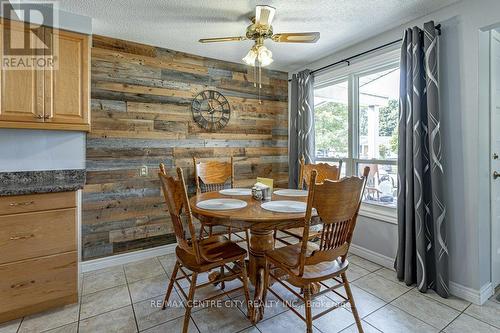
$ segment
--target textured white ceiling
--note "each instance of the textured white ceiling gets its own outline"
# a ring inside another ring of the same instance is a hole
[[[60,0],[60,9],[92,17],[94,33],[143,43],[229,61],[239,62],[253,43],[249,41],[211,44],[201,44],[196,41],[200,38],[244,35],[246,27],[249,23],[248,18],[253,12],[256,4],[268,4],[278,8],[273,25],[275,32],[296,32],[319,31],[322,36],[317,44],[280,44],[266,40],[266,45],[273,51],[275,61],[271,68],[285,70],[295,69],[362,40],[453,3],[458,0],[278,0],[271,1],[238,0]]]

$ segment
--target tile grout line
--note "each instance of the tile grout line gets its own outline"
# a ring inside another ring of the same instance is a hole
[[[425,322],[421,319],[408,312],[404,309],[401,308],[396,305],[393,305],[392,302],[399,298],[399,297],[390,302],[388,304],[407,314],[428,325],[436,329],[440,332],[445,328],[441,329],[440,329],[429,323]],[[460,313],[450,321],[445,327],[446,327],[457,318],[462,314]],[[454,310],[453,308],[449,307],[450,309]],[[403,296],[402,294],[400,297]]]
[[[123,272],[125,276],[126,283],[127,289],[129,295],[130,303],[131,308],[133,313],[135,325],[138,333],[139,331],[139,329],[137,319],[135,312],[133,300],[132,299],[127,276],[125,269],[125,265],[122,265]],[[159,263],[160,265],[162,264],[160,263]]]
[[[16,333],[19,333],[21,326],[25,318],[26,317],[22,317],[20,322],[16,331]]]
[[[444,327],[441,331],[442,332],[444,332],[446,328],[450,326],[451,324],[452,323],[459,317],[463,314],[465,314],[466,309],[469,308],[472,303],[471,303],[465,307],[462,311],[460,311],[459,315]]]
[[[81,279],[82,283],[80,293],[81,291],[81,295],[79,295],[79,305],[78,314],[77,329],[77,333],[79,333],[80,329],[81,310],[82,306],[83,299],[84,295],[83,296],[84,284],[84,275],[82,272],[81,277]]]
[[[436,302],[440,305],[444,306],[452,310],[459,312],[459,314],[455,317],[442,329],[439,331],[441,332],[460,316],[463,314],[467,315],[483,323],[496,328],[499,328],[483,320],[472,315],[470,315],[464,312],[470,307],[474,304],[470,302],[469,303],[463,310],[459,310],[432,298],[428,296],[427,297],[425,293],[421,293],[425,296],[431,300],[432,300]],[[413,287],[413,288],[403,294],[399,296],[395,299],[388,303],[411,316],[416,318],[422,321],[420,318],[418,318],[404,310],[395,305],[392,305],[392,301],[393,302],[410,291],[416,289],[416,287]],[[437,329],[440,329],[430,324],[427,324]]]
[[[471,314],[465,313],[465,312],[469,307],[473,305],[473,303],[471,303],[465,308],[461,314],[464,314],[481,322],[495,328],[500,329],[500,327],[497,326],[489,323],[479,318],[478,318]]]
[[[425,293],[422,293],[424,297],[444,307],[458,312],[458,315],[453,318],[442,330],[444,330],[469,308],[473,304],[469,303],[463,310],[459,310],[444,303],[439,300],[432,297]],[[392,306],[393,306],[407,314],[416,319],[422,321],[422,320],[418,318],[393,304],[398,299],[415,289],[415,287],[412,287],[394,299],[388,302],[382,299],[381,299],[385,304],[381,307],[372,311],[364,316],[363,319],[364,319],[373,313],[390,304]],[[382,278],[388,281],[394,283],[398,283],[389,279],[378,273],[384,269],[384,267],[381,267],[376,270],[367,273],[350,282],[354,282],[373,273]],[[128,279],[125,272],[124,273],[125,277],[130,300],[132,308],[134,313],[134,318],[136,323],[136,327],[138,330],[138,325],[136,316],[135,311],[131,297]],[[158,257],[155,257],[161,266],[163,271],[168,278],[170,277],[169,273],[166,271],[166,267],[162,264]],[[367,290],[360,286],[353,284],[357,287],[380,300],[380,297]],[[78,323],[78,331],[81,317],[81,307],[83,296],[80,300],[80,305]],[[483,320],[474,316],[470,316],[473,318],[487,325],[494,326]],[[267,320],[286,313],[288,309],[280,313],[266,319]],[[21,325],[25,318],[22,318],[18,328],[16,332],[19,332]],[[245,330],[249,328],[255,328],[260,331],[255,325],[252,325],[247,328],[243,329]],[[190,319],[194,322],[194,323],[198,330],[200,330],[191,315]],[[141,281],[151,278],[152,277],[148,277],[134,282]],[[238,310],[245,315],[242,309],[238,307]],[[167,322],[180,318],[179,317],[166,321]],[[104,289],[99,291],[101,291],[113,288],[118,286],[113,287]],[[361,266],[357,265],[353,263],[353,265],[365,269]],[[370,323],[366,322],[365,323],[373,327]],[[175,290],[176,294],[180,293],[176,290]],[[122,265],[122,269],[124,270],[124,265]],[[144,301],[144,300],[136,302],[138,303]],[[163,275],[160,274],[153,277]],[[328,295],[326,297],[332,299]],[[439,329],[439,328],[432,326],[435,328]],[[156,325],[152,327],[159,326]],[[98,291],[93,293],[100,292]],[[316,327],[320,332],[320,330]],[[83,284],[82,289],[83,291]]]

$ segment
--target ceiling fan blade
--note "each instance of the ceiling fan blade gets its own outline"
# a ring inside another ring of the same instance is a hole
[[[272,36],[272,40],[276,42],[299,43],[314,43],[318,41],[320,37],[320,33],[318,32],[309,32],[305,33],[281,33],[275,34]]]
[[[199,39],[199,42],[202,43],[222,42],[237,41],[242,41],[247,39],[246,37],[242,36],[238,36],[234,37],[227,37],[211,38]]]
[[[270,26],[273,20],[275,13],[276,9],[273,7],[265,5],[257,5],[256,8],[255,23],[261,25],[265,25]]]

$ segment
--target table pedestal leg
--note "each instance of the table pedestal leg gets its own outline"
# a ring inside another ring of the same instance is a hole
[[[255,323],[261,320],[264,312],[264,296],[267,287],[264,282],[266,260],[264,256],[265,252],[274,248],[273,230],[250,230],[249,268],[249,275],[251,283],[254,285],[255,289],[253,308],[250,312],[250,318]]]

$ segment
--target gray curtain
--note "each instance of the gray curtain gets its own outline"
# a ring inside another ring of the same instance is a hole
[[[443,199],[443,188],[442,181],[444,175],[440,128],[438,61],[438,37],[433,21],[424,24],[424,31],[416,27],[405,31],[401,52],[400,100],[398,166],[398,251],[395,264],[398,278],[409,285],[415,283],[420,291],[425,292],[429,288],[434,289],[441,297],[449,296],[448,280],[448,255],[446,231],[446,208]]]
[[[315,151],[314,120],[314,80],[313,76],[309,70],[304,70],[292,76],[291,87],[290,113],[289,150],[289,184],[290,188],[297,188],[298,184],[299,161],[300,156],[304,155],[306,163],[314,163]]]

